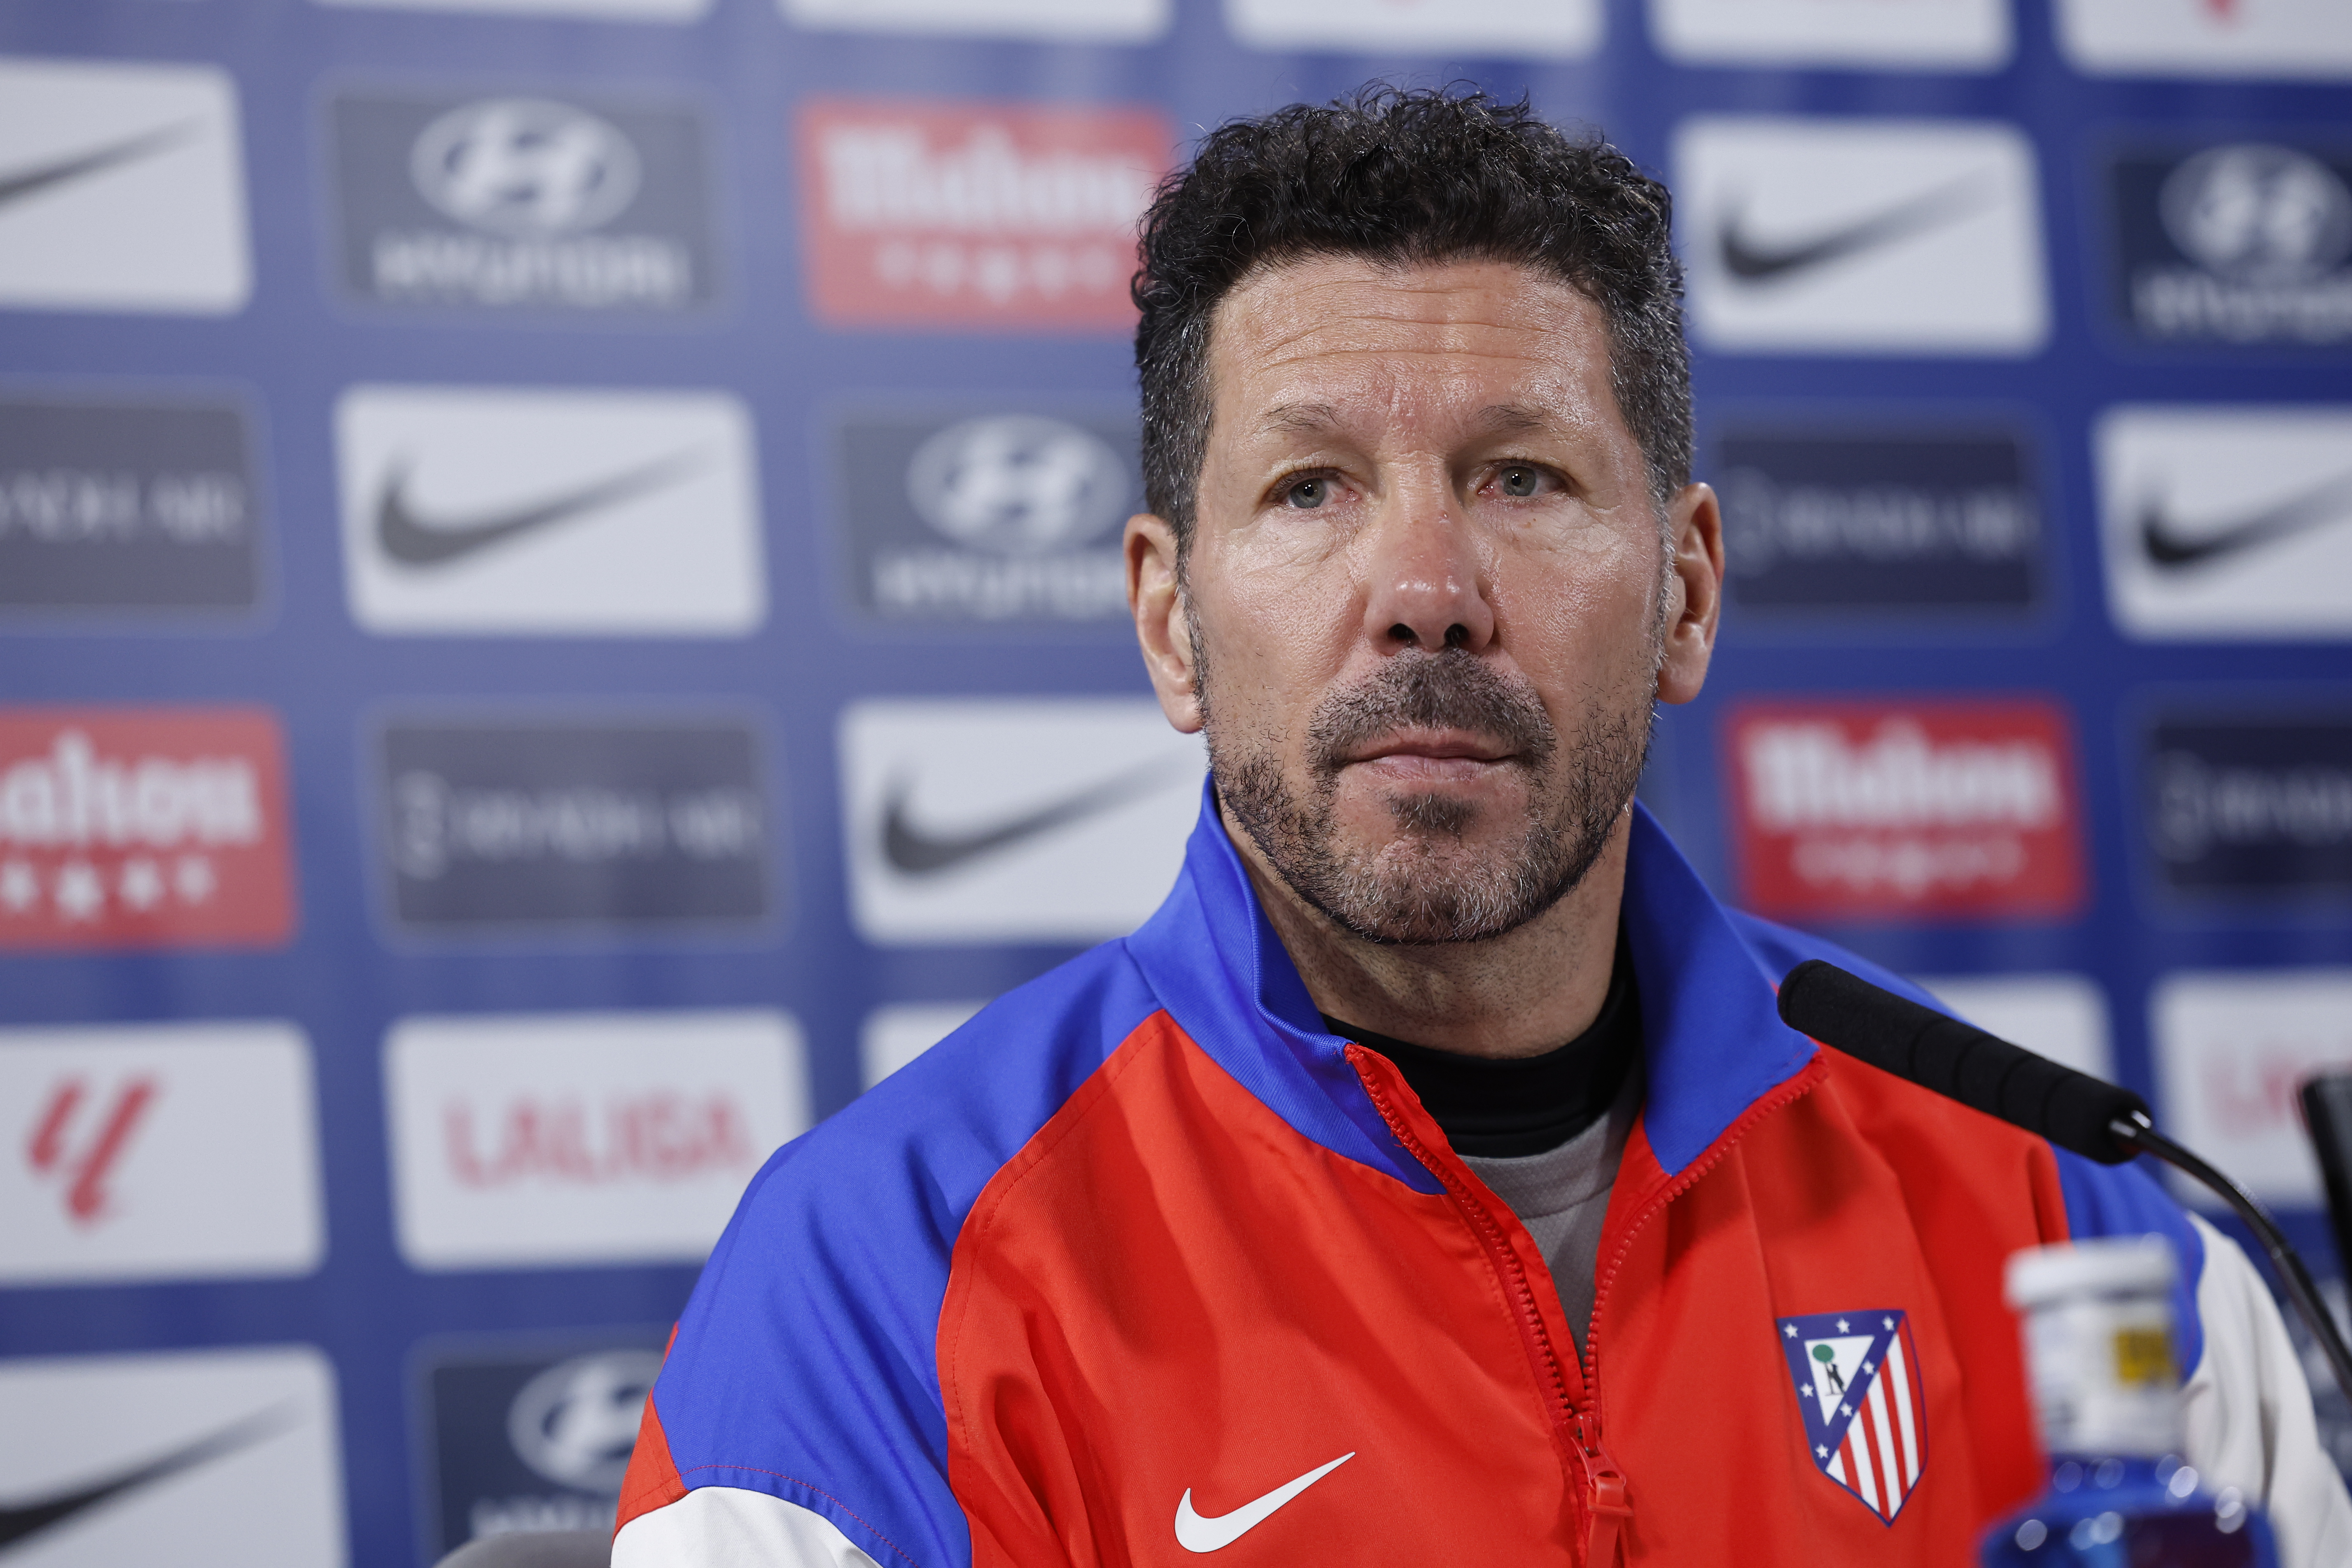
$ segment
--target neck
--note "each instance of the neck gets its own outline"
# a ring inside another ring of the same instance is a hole
[[[1256,894],[1319,1011],[1395,1038],[1467,1056],[1506,1058],[1537,1056],[1582,1034],[1599,1016],[1612,972],[1631,824],[1631,807],[1620,816],[1601,856],[1580,882],[1543,914],[1509,932],[1482,941],[1412,946],[1370,942],[1345,929],[1298,896],[1265,858],[1250,836],[1220,809],[1225,829],[1245,865]]]

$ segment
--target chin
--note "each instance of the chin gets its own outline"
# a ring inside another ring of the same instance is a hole
[[[1515,859],[1524,849],[1524,832],[1506,831],[1508,821],[1498,814],[1465,807],[1458,801],[1441,796],[1402,803],[1395,814],[1359,838],[1354,847],[1360,858],[1391,874],[1412,872],[1443,878],[1455,874],[1487,875],[1498,862]]]
[[[1358,793],[1343,790],[1336,803],[1335,822],[1367,841],[1381,843],[1398,840],[1463,839],[1492,826],[1523,824],[1529,806],[1523,791],[1508,781],[1489,779],[1400,788],[1391,784]]]
[[[1477,803],[1447,792],[1418,794],[1392,798],[1387,803],[1390,817],[1402,837],[1411,841],[1436,841],[1464,844],[1475,827],[1492,816]]]

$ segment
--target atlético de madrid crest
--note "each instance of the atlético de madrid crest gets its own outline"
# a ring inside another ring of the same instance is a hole
[[[1779,1320],[1778,1331],[1805,1426],[1808,1449],[1818,1468],[1891,1525],[1919,1479],[1927,1457],[1924,1396],[1916,1349],[1904,1310],[1874,1310],[1796,1316]]]

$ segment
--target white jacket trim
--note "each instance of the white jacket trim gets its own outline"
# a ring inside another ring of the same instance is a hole
[[[2203,1331],[2203,1355],[2184,1386],[2186,1458],[2213,1491],[2233,1486],[2264,1509],[2277,1534],[2281,1568],[2339,1568],[2352,1562],[2352,1503],[2342,1477],[2320,1445],[2309,1389],[2279,1310],[2267,1287],[2237,1243],[2192,1214],[2206,1255],[2196,1300]]]
[[[873,1559],[852,1543],[831,1521],[813,1510],[764,1493],[743,1489],[711,1486],[696,1489],[680,1500],[636,1517],[619,1531],[614,1542],[611,1568],[879,1568]]]

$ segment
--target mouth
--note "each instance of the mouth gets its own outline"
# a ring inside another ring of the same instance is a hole
[[[1362,768],[1393,784],[1426,786],[1475,782],[1517,759],[1517,752],[1498,739],[1465,731],[1409,729],[1393,731],[1359,748],[1342,759],[1342,769]]]

